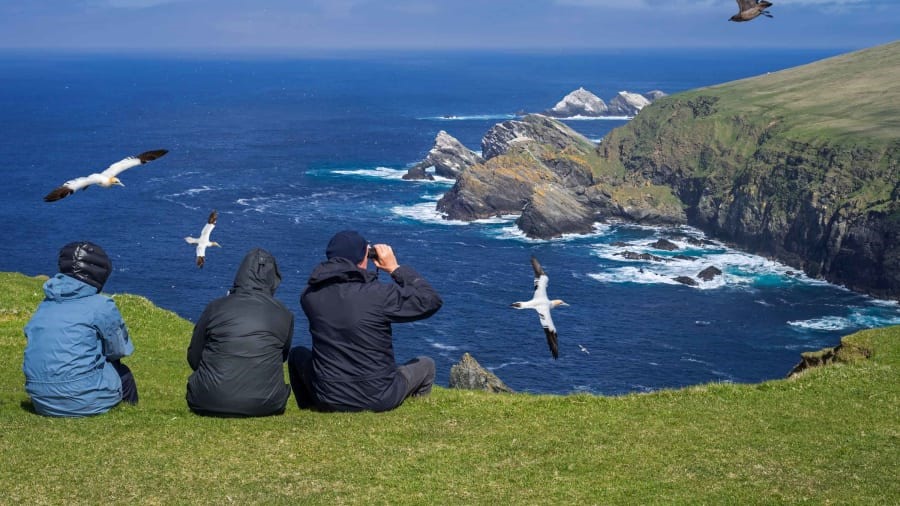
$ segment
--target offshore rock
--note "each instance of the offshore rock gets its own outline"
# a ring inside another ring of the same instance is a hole
[[[625,91],[620,91],[617,96],[609,101],[608,110],[610,115],[633,116],[637,114],[641,110],[652,102],[642,95]]]
[[[680,249],[677,245],[666,239],[660,239],[649,245],[653,248],[668,251],[672,251]]]
[[[408,170],[407,174],[402,179],[434,179],[426,170],[433,166],[435,175],[452,179],[456,179],[462,171],[475,164],[483,162],[482,158],[475,152],[467,148],[455,138],[442,130],[437,135],[433,146],[424,160]]]
[[[697,277],[705,281],[709,281],[713,279],[717,276],[722,274],[722,271],[716,267],[712,266],[706,268],[697,274]]]
[[[615,256],[620,256],[626,259],[633,260],[639,260],[661,262],[668,262],[669,259],[647,253],[638,253],[630,251],[623,251],[625,252],[616,253]]]
[[[477,390],[482,390],[495,393],[503,392],[510,393],[514,391],[506,385],[495,375],[481,366],[469,353],[465,353],[459,362],[451,367],[449,383],[450,388]]]
[[[686,276],[679,276],[671,279],[688,286],[692,286],[696,287],[700,284],[694,279],[690,277]]]
[[[551,109],[545,112],[546,115],[559,118],[565,118],[578,116],[591,117],[605,116],[608,112],[608,107],[604,101],[592,93],[581,87],[567,95]]]
[[[667,96],[667,94],[660,90],[653,90],[648,92],[643,94],[643,95],[648,101],[653,102],[660,98]]]

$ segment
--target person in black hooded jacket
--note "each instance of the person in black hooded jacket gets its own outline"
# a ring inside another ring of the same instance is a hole
[[[188,380],[186,399],[191,410],[197,414],[215,416],[265,416],[283,413],[291,388],[284,381],[283,364],[289,353],[293,334],[294,316],[274,295],[281,278],[275,259],[269,252],[258,248],[250,251],[243,260],[236,274],[233,287],[226,296],[212,301],[206,307],[195,326],[187,355],[188,362],[193,371]]]
[[[387,411],[399,406],[407,397],[428,395],[434,380],[436,366],[430,357],[421,356],[398,366],[395,362],[392,339],[392,323],[409,322],[428,318],[440,309],[443,301],[429,283],[411,267],[398,264],[391,246],[379,243],[370,248],[377,254],[373,257],[376,267],[390,274],[393,283],[379,283],[376,273],[367,270],[370,245],[356,231],[341,231],[331,239],[326,250],[328,260],[315,267],[301,296],[301,305],[308,319],[312,342],[312,350],[299,346],[292,349],[289,361],[289,370],[295,397],[300,408],[314,407],[326,411]]]

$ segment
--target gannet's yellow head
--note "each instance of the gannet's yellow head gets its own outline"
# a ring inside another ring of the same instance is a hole
[[[569,305],[562,300],[560,299],[555,299],[551,301],[551,308],[554,308],[560,306],[567,306]]]
[[[111,177],[109,180],[109,185],[113,185],[126,186],[116,177]]]
[[[209,243],[209,246],[213,246],[220,247],[222,246],[217,242],[213,241]]]

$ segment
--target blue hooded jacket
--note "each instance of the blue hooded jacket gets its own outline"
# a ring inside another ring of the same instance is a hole
[[[106,412],[122,400],[120,375],[109,361],[130,355],[134,349],[121,315],[112,299],[98,294],[97,288],[67,275],[57,274],[44,284],[45,299],[40,305],[24,329],[27,340],[24,356],[23,370],[26,379],[25,388],[37,412],[42,415],[75,417],[92,415]]]

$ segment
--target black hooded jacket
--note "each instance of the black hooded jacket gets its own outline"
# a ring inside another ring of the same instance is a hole
[[[201,414],[228,416],[263,416],[283,413],[291,388],[284,382],[283,363],[290,349],[293,330],[294,316],[274,295],[281,279],[274,257],[265,250],[255,249],[246,255],[236,274],[233,287],[227,296],[215,300],[208,304],[195,327],[187,355],[188,362],[194,371],[188,379],[186,399],[190,409]]]
[[[309,321],[313,350],[313,389],[318,404],[322,409],[342,411],[386,411],[401,404],[406,394],[406,380],[397,371],[392,342],[392,323],[408,322],[428,318],[441,308],[442,300],[435,290],[411,267],[401,265],[391,275],[396,283],[379,283],[376,274],[360,269],[349,260],[337,257],[320,264],[315,268],[301,297],[301,305]]]

